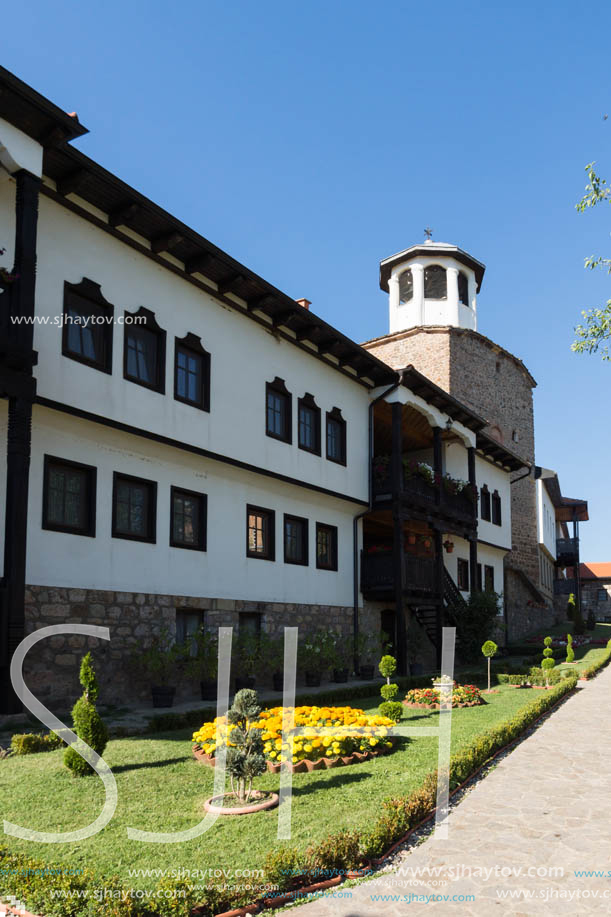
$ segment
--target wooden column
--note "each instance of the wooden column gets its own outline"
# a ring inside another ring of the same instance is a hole
[[[478,552],[477,533],[475,530],[470,539],[470,557],[469,561],[470,571],[470,591],[472,595],[478,591],[477,574],[477,562]],[[469,482],[473,487],[477,487],[476,476],[475,447],[469,447],[467,451],[468,453],[468,478]],[[474,516],[477,521],[477,500],[474,504]]]
[[[404,545],[403,518],[401,494],[403,488],[402,447],[402,429],[403,407],[400,403],[392,403],[392,439],[391,474],[393,501],[393,566],[395,593],[398,674],[407,675],[407,661],[406,628],[404,612]]]
[[[439,482],[435,487],[435,501],[438,506],[441,501],[441,490],[442,486],[440,480],[443,473],[442,442],[442,429],[437,426],[433,428],[433,466],[435,477]]]
[[[444,573],[443,546],[443,536],[441,531],[435,529],[434,535],[436,577],[436,591],[437,595],[436,616],[436,664],[439,671],[441,667],[442,647],[443,609]]]
[[[9,322],[8,346],[0,370],[0,393],[8,397],[8,419],[4,567],[2,586],[0,626],[0,713],[19,713],[21,704],[11,688],[9,667],[12,655],[24,636],[25,626],[24,608],[26,572],[28,500],[32,410],[36,387],[31,370],[37,359],[33,349],[33,325],[27,323],[18,325]],[[17,172],[15,256],[14,272],[18,276],[1,298],[7,298],[10,316],[33,316],[35,305],[36,249],[39,179],[26,171]]]

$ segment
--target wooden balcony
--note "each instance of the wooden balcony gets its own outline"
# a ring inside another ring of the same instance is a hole
[[[395,588],[394,557],[392,551],[377,553],[361,552],[361,590],[366,597],[374,599],[377,597],[381,599],[393,596]],[[443,585],[436,582],[436,563],[434,558],[418,557],[404,553],[403,562],[404,593],[433,600],[440,598]]]
[[[469,525],[475,525],[477,521],[477,500],[472,499],[469,491],[451,492],[443,481],[431,483],[419,474],[408,473],[404,471],[402,480],[401,499],[408,505],[423,512],[437,515]],[[374,503],[378,504],[392,501],[392,483],[390,469],[376,468],[374,461],[372,484]]]
[[[579,552],[579,540],[575,538],[556,539],[556,565],[562,567],[569,566],[573,566],[577,563]]]
[[[576,585],[574,579],[558,579],[554,581],[554,595],[569,595],[576,592]]]

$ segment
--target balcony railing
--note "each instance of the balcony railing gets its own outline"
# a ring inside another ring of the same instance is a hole
[[[554,581],[554,595],[568,595],[576,592],[575,579],[559,579]]]
[[[378,592],[383,593],[393,592],[395,586],[394,558],[392,551],[370,554],[363,552],[361,556],[361,592],[366,593]],[[403,579],[405,592],[421,592],[429,595],[441,591],[441,585],[437,586],[436,579],[435,559],[429,558],[420,558],[405,553],[403,560]]]
[[[564,561],[569,565],[575,562],[578,555],[579,541],[575,538],[564,538],[556,540],[556,557],[558,562],[560,563]]]
[[[402,479],[402,495],[416,506],[427,510],[435,506],[439,507],[440,513],[468,521],[475,520],[477,511],[477,501],[465,490],[454,493],[446,487],[444,483],[433,484],[420,474],[411,472],[404,469]],[[372,482],[374,499],[390,499],[392,494],[392,482],[389,464],[376,466],[374,461],[374,466]]]

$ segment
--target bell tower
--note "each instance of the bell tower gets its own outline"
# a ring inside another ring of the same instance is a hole
[[[438,326],[464,328],[477,332],[477,295],[480,290],[485,268],[483,264],[455,245],[433,241],[430,237],[431,230],[426,230],[427,238],[422,244],[413,246],[380,262],[380,288],[389,294],[389,333],[392,334],[417,327]]]

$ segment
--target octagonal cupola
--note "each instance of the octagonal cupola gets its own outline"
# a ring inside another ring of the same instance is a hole
[[[483,264],[455,245],[434,241],[429,237],[422,243],[411,247],[382,261],[380,265],[380,288],[389,293],[389,333],[393,333],[421,326],[451,326],[477,330],[477,308],[476,297],[480,290],[485,268]]]

